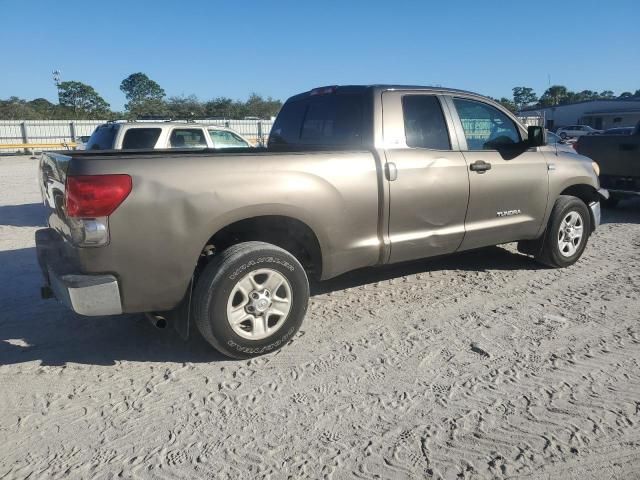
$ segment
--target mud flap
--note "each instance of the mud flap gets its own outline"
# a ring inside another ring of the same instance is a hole
[[[170,323],[183,340],[188,340],[190,327],[191,305],[193,286],[193,277],[189,284],[187,292],[185,296],[178,306],[172,310],[167,312],[163,312],[162,314]]]

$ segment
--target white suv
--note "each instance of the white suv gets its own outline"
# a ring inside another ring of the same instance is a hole
[[[233,130],[224,127],[182,122],[113,122],[99,125],[95,130],[86,144],[86,150],[152,149],[173,148],[210,148],[214,149],[227,148],[248,148],[253,146],[248,140]]]
[[[603,130],[596,130],[589,126],[583,125],[573,125],[560,128],[556,131],[556,135],[560,136],[563,140],[569,137],[578,137],[588,135],[601,134]]]

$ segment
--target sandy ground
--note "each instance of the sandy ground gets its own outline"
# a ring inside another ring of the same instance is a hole
[[[449,478],[640,479],[640,202],[627,202],[614,212],[605,212],[603,226],[592,238],[581,262],[563,271],[542,268],[508,246],[393,267],[361,271],[315,287],[309,313],[297,338],[281,352],[249,361],[226,361],[197,337],[185,343],[170,331],[156,330],[140,316],[86,319],[71,313],[55,302],[39,300],[40,277],[35,258],[33,232],[44,223],[36,179],[36,162],[26,157],[0,158],[0,479],[19,478],[358,478]]]

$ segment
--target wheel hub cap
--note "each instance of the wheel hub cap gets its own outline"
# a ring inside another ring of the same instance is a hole
[[[272,303],[270,299],[270,292],[265,289],[261,291],[253,290],[249,296],[250,300],[246,307],[247,312],[252,313],[256,313],[261,314],[268,310]]]
[[[565,216],[560,226],[558,234],[558,247],[561,254],[566,257],[570,257],[576,253],[581,243],[584,231],[583,230],[583,220],[581,215],[577,211],[572,211]]]
[[[239,280],[232,289],[227,304],[227,320],[233,331],[241,337],[252,340],[260,340],[268,337],[277,331],[285,322],[291,310],[293,300],[292,289],[286,277],[279,271],[267,268],[251,271]]]

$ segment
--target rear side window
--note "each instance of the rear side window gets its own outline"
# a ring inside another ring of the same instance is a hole
[[[96,128],[86,144],[86,150],[104,150],[113,149],[115,137],[119,127],[118,125],[103,125]]]
[[[498,148],[518,144],[521,140],[519,132],[514,122],[505,114],[493,106],[480,102],[466,99],[454,98],[454,103],[463,127],[468,150],[494,150]]]
[[[362,94],[329,94],[325,95],[312,96],[299,100],[287,102],[279,114],[270,134],[270,144],[277,145],[349,146],[358,147],[362,146],[364,99]]]
[[[125,133],[122,143],[122,149],[153,149],[155,146],[161,132],[161,128],[130,128]]]
[[[450,150],[451,146],[447,127],[442,109],[439,100],[434,95],[408,95],[403,97],[402,102],[407,147],[422,148],[438,150]]]
[[[169,143],[171,148],[200,148],[207,147],[206,140],[202,129],[174,129],[171,134]]]

